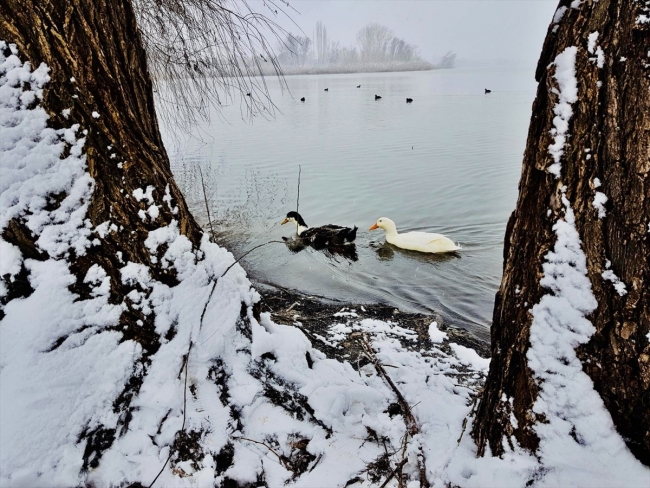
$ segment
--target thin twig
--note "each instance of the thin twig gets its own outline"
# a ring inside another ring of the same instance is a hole
[[[297,200],[296,213],[299,213],[299,204],[300,190],[301,170],[301,165],[299,165],[299,172],[298,183]],[[298,234],[299,225],[297,221],[297,225],[296,232]]]
[[[187,383],[188,369],[189,357],[192,347],[193,343],[190,339],[190,344],[188,350],[184,363],[185,371],[184,385],[183,406],[183,420],[181,429],[177,432],[183,432],[185,431],[187,404]],[[162,473],[169,462],[173,454],[170,445],[170,452],[163,466],[149,486],[148,488],[152,487]]]
[[[256,246],[245,253],[236,260],[218,277],[214,279],[210,293],[204,305],[200,319],[199,330],[201,330],[205,314],[212,297],[218,281],[223,276],[236,264],[244,257],[251,252],[256,249],[272,243],[284,243],[284,241],[269,241],[269,242]],[[190,335],[190,342],[187,354],[185,360],[185,376],[183,402],[183,421],[181,429],[177,433],[185,431],[187,404],[187,382],[188,370],[187,372],[190,354],[193,344],[192,338]],[[170,447],[170,453],[163,466],[148,488],[152,488],[152,487],[162,473],[169,462],[173,454]]]
[[[233,439],[240,440],[244,440],[255,443],[261,445],[265,447],[276,456],[277,456],[281,464],[288,470],[293,471],[291,467],[287,462],[285,456],[279,454],[264,442],[257,441],[246,437],[238,436],[240,437],[233,437]]]
[[[395,394],[402,409],[406,425],[411,435],[415,435],[419,430],[415,419],[411,411],[411,409],[408,403],[376,357],[372,348],[366,336],[362,335],[363,343],[369,358],[375,367],[380,376],[386,381]]]
[[[419,433],[419,429],[411,408],[406,400],[377,358],[375,353],[365,333],[360,342],[364,353],[374,366],[379,375],[384,379],[396,395],[401,408],[407,431],[405,435],[404,443],[403,457],[405,454],[407,437],[410,433],[411,437]],[[428,488],[429,484],[426,478],[425,460],[424,455],[421,451],[418,457],[418,468],[420,475],[420,483],[421,487]],[[403,459],[398,465],[396,469],[386,481],[383,486],[386,486],[389,480],[394,476],[399,468],[400,472],[403,465],[408,459]],[[402,480],[398,480],[400,486],[402,486]]]
[[[204,179],[202,173],[201,167],[200,165],[198,166],[202,185],[204,200],[208,219],[210,227],[212,240],[214,239],[215,235],[212,224],[212,220],[211,218],[208,204],[206,191],[204,183]]]
[[[387,478],[380,488],[385,488],[388,484],[398,472],[399,471],[401,471],[401,469],[407,461],[407,459],[404,459],[398,463],[396,467]]]

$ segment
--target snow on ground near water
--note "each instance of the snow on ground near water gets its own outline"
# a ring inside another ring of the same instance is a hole
[[[24,258],[12,245],[2,242],[3,268],[13,275],[24,262],[34,291],[29,297],[8,302],[0,328],[0,486],[116,486],[138,481],[148,487],[164,464],[186,414],[186,431],[199,433],[198,463],[171,459],[155,486],[219,486],[226,476],[240,483],[264,480],[268,486],[342,486],[357,475],[363,479],[356,486],[377,486],[362,472],[389,448],[393,465],[400,459],[405,428],[402,416],[387,413],[396,395],[368,364],[356,372],[349,363],[325,358],[297,327],[275,324],[266,313],[257,321],[249,308],[259,297],[239,265],[222,275],[235,259],[230,253],[204,238],[196,250],[174,222],[150,232],[145,244],[161,267],[175,270],[181,283],[172,288],[153,279],[147,266],[125,262],[120,274],[124,286],[131,287],[128,303],[108,304],[107,272],[95,263],[83,279],[93,287],[90,299],[81,300],[67,289],[74,280],[67,259],[71,250],[84,253],[94,233],[86,220],[87,202],[93,187],[75,131],[52,131],[46,127],[47,115],[40,107],[20,104],[28,80],[36,87],[48,69],[34,72],[16,57],[15,48],[12,57],[0,57],[0,118],[3,172],[13,176],[2,190],[0,223],[22,215],[51,257],[43,262]],[[417,334],[396,324],[341,315],[332,319],[326,335],[335,348],[354,333],[367,335],[378,358],[411,407],[421,432],[407,443],[405,473],[418,485],[417,456],[425,455],[427,477],[432,486],[523,486],[540,471],[536,458],[516,450],[500,458],[475,458],[475,445],[462,425],[471,409],[472,394],[482,383],[486,360],[453,343],[445,353],[445,339],[431,327],[429,331],[441,346],[418,352],[409,349]],[[564,402],[587,447],[575,447],[571,436],[551,437],[557,458],[544,447],[544,468],[550,470],[541,483],[581,486],[638,484],[648,472],[635,463],[599,408],[582,418],[574,418],[579,406]],[[155,331],[160,335],[160,347],[145,365],[141,345],[125,339],[117,326],[122,313],[129,305],[154,318]],[[116,429],[114,443],[102,453],[98,467],[82,472],[86,432]],[[298,440],[308,440],[309,468],[296,480],[269,449],[252,441],[262,442],[290,458]],[[114,402],[133,374],[142,374],[143,384],[131,403],[131,422],[124,426],[124,412],[114,409]],[[46,211],[47,194],[64,190],[68,195],[56,211]],[[229,443],[234,447],[232,465],[218,466],[215,456]],[[103,224],[93,231],[99,239],[111,227]],[[64,145],[79,150],[60,160]],[[201,324],[201,314],[217,278],[215,289]],[[153,205],[155,199],[148,189],[141,196]],[[582,423],[600,422],[583,434]],[[550,427],[567,427],[554,417]],[[182,364],[187,355],[187,388]],[[18,154],[22,167],[6,156]],[[583,383],[579,394],[590,394]],[[591,460],[581,454],[595,451]]]

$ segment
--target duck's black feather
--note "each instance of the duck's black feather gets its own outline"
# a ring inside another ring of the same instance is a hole
[[[332,245],[340,245],[353,242],[356,237],[357,227],[351,228],[330,224],[325,226],[309,228],[301,232],[299,238],[305,243],[313,246],[322,248]],[[287,213],[286,219],[293,219],[302,227],[309,227],[299,213],[292,211]]]
[[[307,229],[300,234],[301,239],[308,242],[316,247],[320,247],[332,245],[340,245],[353,242],[356,237],[357,227],[351,228],[331,224],[323,226]]]

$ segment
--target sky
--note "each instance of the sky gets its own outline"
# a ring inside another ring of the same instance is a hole
[[[291,0],[290,5],[298,11],[292,13],[292,18],[308,36],[313,38],[316,22],[320,20],[325,23],[330,39],[339,41],[345,46],[356,45],[355,36],[359,29],[371,22],[383,24],[393,29],[395,35],[419,47],[419,52],[424,59],[435,62],[448,51],[456,52],[459,59],[486,62],[490,60],[505,59],[532,65],[537,62],[547,29],[558,4],[558,0]],[[298,33],[297,27],[285,20],[280,23],[293,33]]]

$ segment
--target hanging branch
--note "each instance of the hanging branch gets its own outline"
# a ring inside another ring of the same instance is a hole
[[[240,100],[242,116],[271,115],[277,110],[271,98],[264,73],[272,72],[277,77],[283,90],[288,87],[271,41],[285,45],[288,32],[281,24],[287,21],[294,23],[284,1],[264,0],[263,5],[247,0],[132,0],[152,77],[154,91],[161,102],[157,108],[157,114],[164,120],[176,123],[183,129],[188,130],[199,120],[209,120],[212,107],[221,107]]]
[[[299,213],[299,204],[300,190],[301,170],[301,165],[299,165],[299,170],[298,185],[297,200],[296,213]],[[297,222],[297,226],[296,231],[298,233],[299,224]]]
[[[208,204],[206,191],[204,183],[204,179],[202,173],[201,167],[200,165],[198,166],[201,180],[204,199],[207,215],[210,227],[211,235],[211,240],[214,240],[215,233],[214,232]]]

